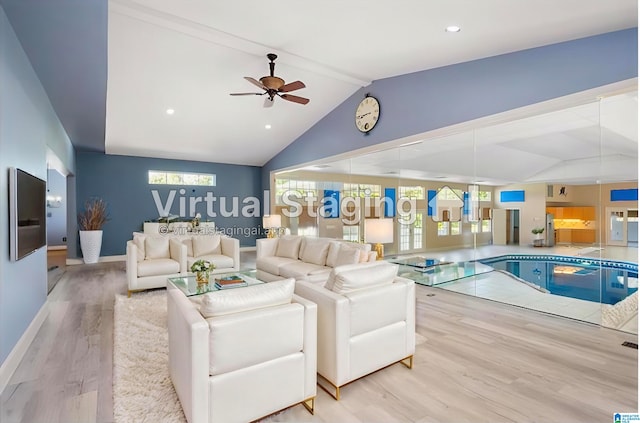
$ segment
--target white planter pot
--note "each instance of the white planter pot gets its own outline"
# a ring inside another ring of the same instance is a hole
[[[90,264],[98,262],[100,255],[103,231],[101,230],[83,231],[79,231],[80,235],[80,240],[81,248],[83,256],[84,263]]]

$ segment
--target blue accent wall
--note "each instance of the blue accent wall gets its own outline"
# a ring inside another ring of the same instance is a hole
[[[436,214],[432,206],[431,205],[431,201],[435,198],[437,194],[437,190],[428,190],[427,193],[427,216],[433,216]]]
[[[263,169],[263,185],[268,187],[270,171],[276,170],[444,127],[503,112],[612,83],[638,77],[638,42],[637,28],[633,28],[570,41],[374,81],[371,85],[360,89],[267,163]],[[354,110],[367,92],[381,101],[381,115],[377,126],[366,137],[356,129],[353,122]]]
[[[523,190],[514,190],[510,191],[501,191],[500,194],[500,202],[524,202],[525,200],[525,191]]]
[[[46,301],[47,291],[47,258],[45,247],[16,262],[9,261],[9,245],[7,231],[9,227],[9,220],[7,203],[9,166],[20,168],[42,179],[47,180],[47,148],[51,149],[69,170],[74,171],[73,148],[47,96],[9,22],[2,7],[0,7],[0,225],[3,240],[0,244],[0,365],[4,362]]]
[[[617,190],[610,190],[610,202],[625,201],[638,201],[638,189],[621,189]]]
[[[111,220],[104,226],[101,256],[126,254],[126,241],[132,239],[133,231],[142,231],[143,222],[157,219],[159,215],[151,190],[156,190],[163,206],[167,204],[171,189],[177,191],[169,213],[180,216],[180,199],[184,197],[188,215],[190,197],[205,197],[209,191],[217,198],[213,207],[216,217],[207,217],[207,206],[204,201],[196,205],[194,213],[199,212],[202,216],[202,221],[210,220],[215,222],[217,228],[227,231],[233,231],[229,235],[240,240],[241,246],[254,246],[261,223],[261,217],[242,217],[243,200],[250,197],[256,197],[262,206],[264,196],[261,187],[260,167],[212,163],[112,155],[95,152],[78,152],[77,157],[76,190],[76,208],[81,211],[86,200],[92,197],[101,197],[107,202]],[[216,174],[216,187],[164,185],[148,185],[148,170],[159,170]],[[221,215],[221,207],[231,213],[234,196],[238,199],[239,217],[225,217]],[[258,214],[262,216],[262,210],[258,208]],[[186,191],[181,195],[181,188]]]

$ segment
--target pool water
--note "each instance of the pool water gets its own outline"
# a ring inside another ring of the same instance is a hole
[[[481,263],[510,273],[517,277],[546,289],[552,294],[608,304],[615,304],[638,290],[638,265],[633,263],[587,258],[559,256],[551,256],[508,255],[478,260]]]

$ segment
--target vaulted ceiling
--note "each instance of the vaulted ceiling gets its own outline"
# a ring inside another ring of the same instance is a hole
[[[219,162],[261,166],[364,85],[374,80],[637,26],[637,0],[606,2],[599,0],[530,0],[526,1],[496,0],[471,1],[401,0],[393,3],[358,0],[306,3],[290,0],[269,4],[252,0],[243,2],[149,0],[0,0],[75,147],[103,151],[108,153]],[[302,80],[307,87],[291,93],[311,99],[307,106],[277,98],[273,107],[265,108],[262,96],[231,97],[229,93],[261,91],[242,77],[258,78],[268,74],[267,53],[277,53],[275,73],[287,82]],[[559,137],[579,138],[580,130],[565,128],[554,135],[520,132],[515,128],[497,141],[503,153],[524,154],[530,140],[555,145]],[[459,33],[444,32],[448,24],[462,27]],[[497,180],[511,180],[505,167],[503,175],[492,175]],[[396,164],[411,169],[411,161]]]

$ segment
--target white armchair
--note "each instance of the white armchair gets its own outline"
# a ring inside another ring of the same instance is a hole
[[[336,399],[340,400],[340,388],[350,382],[396,362],[401,362],[412,369],[415,347],[415,283],[411,280],[397,276],[397,266],[384,262],[378,262],[337,267],[332,272],[325,286],[307,281],[296,281],[296,294],[317,304],[318,308],[318,364],[319,384]]]
[[[128,285],[128,297],[134,292],[148,289],[166,287],[167,278],[184,275],[187,271],[187,247],[179,239],[175,239],[164,236],[135,236],[133,240],[127,241],[126,256],[126,273]]]
[[[168,322],[170,375],[187,419],[188,423],[246,422],[255,420],[301,402],[312,414],[316,393],[317,305],[293,294],[294,284],[293,278],[272,283],[211,293],[202,296],[200,309],[172,284],[168,284]]]

